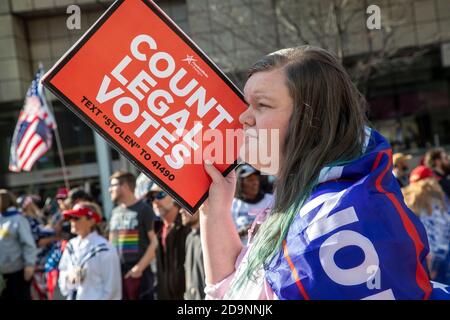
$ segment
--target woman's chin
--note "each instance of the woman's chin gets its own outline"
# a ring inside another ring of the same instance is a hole
[[[274,152],[276,156],[272,155],[271,150],[262,150],[258,149],[258,147],[251,144],[244,144],[241,148],[239,152],[239,156],[240,160],[250,165],[261,172],[263,174],[276,176],[279,171],[280,167],[279,152]]]

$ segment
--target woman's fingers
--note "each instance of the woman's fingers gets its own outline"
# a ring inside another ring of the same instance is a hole
[[[212,163],[208,158],[207,160],[206,158],[204,167],[206,171],[211,178],[214,184],[220,182],[223,177],[219,170],[214,167]]]
[[[236,172],[235,170],[231,170],[226,177],[226,179],[229,183],[230,182],[234,183],[236,180]]]

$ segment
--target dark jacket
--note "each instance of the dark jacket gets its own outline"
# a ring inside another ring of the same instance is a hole
[[[444,175],[439,173],[439,172],[433,170],[434,174],[438,177],[438,181],[444,192],[447,196],[448,197],[450,198],[450,180],[448,175]]]
[[[158,232],[158,239],[159,245],[157,251],[157,298],[160,300],[170,300],[174,299],[179,300],[183,300],[183,296],[185,291],[185,271],[184,266],[186,253],[185,249],[186,237],[190,233],[191,228],[183,226],[181,222],[181,217],[179,214],[174,223],[174,225],[167,235],[166,240],[166,249],[164,250],[162,243],[162,231]]]
[[[186,239],[186,259],[185,263],[186,277],[186,291],[184,295],[184,300],[203,300],[205,297],[204,289],[205,287],[205,273],[204,269],[202,249],[201,245],[200,230],[198,229],[193,229]]]

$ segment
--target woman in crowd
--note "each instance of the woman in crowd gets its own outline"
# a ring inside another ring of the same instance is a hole
[[[55,241],[57,241],[54,230],[45,227],[45,218],[42,212],[37,205],[38,197],[31,195],[26,195],[18,198],[17,201],[18,205],[21,209],[23,214],[30,224],[31,230],[37,249],[37,254],[35,270],[31,286],[31,296],[33,300],[48,300],[46,276],[44,270],[46,257]]]
[[[420,166],[411,171],[409,186],[402,189],[405,197],[405,201],[408,206],[421,220],[427,232],[430,251],[428,259],[431,279],[446,284],[450,284],[450,262],[449,258],[450,234],[450,208],[448,199],[430,167]]]
[[[429,299],[432,292],[425,259],[428,253],[426,233],[418,218],[404,204],[400,189],[392,173],[392,152],[386,139],[366,126],[365,101],[338,60],[325,50],[308,46],[279,50],[252,65],[244,91],[248,109],[239,117],[245,131],[244,158],[258,151],[250,148],[258,145],[259,133],[263,130],[276,131],[279,138],[279,152],[271,154],[271,160],[279,166],[256,162],[250,164],[265,173],[276,175],[275,196],[274,205],[256,218],[254,225],[260,224],[259,230],[251,235],[249,246],[243,247],[229,212],[235,191],[236,175],[233,171],[225,177],[206,158],[205,169],[212,179],[207,206],[200,218],[208,298],[229,299]]]
[[[243,243],[246,244],[248,232],[257,214],[270,206],[273,200],[272,194],[266,193],[261,189],[260,172],[248,165],[243,165],[237,169],[237,178],[238,176],[236,191],[236,195],[233,200],[231,208],[234,221],[238,230],[240,236]]]
[[[62,293],[69,300],[120,300],[122,295],[120,263],[117,252],[106,239],[98,234],[97,225],[101,220],[101,215],[99,207],[95,203],[89,202],[78,202],[72,209],[63,212],[64,218],[71,221],[71,232],[78,235],[69,241],[64,250],[59,265],[59,286]]]
[[[12,193],[4,189],[0,189],[0,273],[6,283],[6,288],[2,291],[1,299],[8,300],[30,300],[30,286],[34,271],[34,267],[36,262],[36,247],[28,221],[17,208],[16,199]]]

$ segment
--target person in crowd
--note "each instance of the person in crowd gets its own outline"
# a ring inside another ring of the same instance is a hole
[[[83,188],[79,187],[68,190],[67,188],[62,187],[57,190],[56,199],[58,206],[56,213],[52,216],[49,226],[54,229],[58,241],[55,242],[46,258],[45,267],[45,271],[47,282],[48,298],[58,300],[64,299],[59,289],[58,282],[58,278],[59,274],[58,265],[65,247],[69,240],[75,237],[77,235],[71,233],[71,228],[70,221],[64,219],[62,214],[65,210],[69,210],[80,201],[92,201],[92,198]]]
[[[155,183],[151,189],[150,194],[153,204],[154,213],[162,219],[162,226],[157,236],[159,245],[157,251],[157,296],[159,300],[182,300],[185,292],[185,276],[186,238],[191,231],[191,227],[183,226],[181,221],[180,208],[174,200]]]
[[[55,230],[56,234],[65,233],[70,232],[71,227],[69,221],[63,220],[62,211],[70,209],[80,201],[85,201],[92,202],[92,196],[87,193],[83,188],[79,187],[78,188],[74,188],[68,191],[66,188],[59,188],[55,197],[58,204],[58,208],[57,212],[53,215],[49,225]],[[71,234],[70,237],[75,237],[75,235]]]
[[[54,229],[56,234],[60,234],[62,227],[62,223],[65,221],[62,217],[62,211],[70,209],[66,201],[68,197],[69,190],[63,187],[58,189],[56,194],[54,198],[49,202],[53,203],[56,202],[56,207],[51,209],[51,205],[49,210],[51,211],[50,217],[47,226]],[[70,229],[70,224],[67,224],[68,228]]]
[[[46,248],[48,245],[57,240],[54,234],[55,233],[53,229],[46,226],[45,217],[35,202],[35,198],[29,195],[25,195],[18,198],[17,203],[21,210],[23,214],[29,222],[32,232],[34,238],[38,247],[41,248]]]
[[[266,194],[273,194],[274,190],[274,186],[276,177],[272,175],[260,175],[260,179],[261,191]]]
[[[412,158],[412,156],[410,155],[405,154],[401,153],[395,153],[393,156],[393,174],[400,186],[402,188],[408,185],[409,170],[409,162]]]
[[[243,165],[237,169],[237,173],[238,179],[236,189],[236,195],[232,203],[231,209],[233,218],[237,228],[243,244],[246,244],[247,240],[248,232],[257,214],[270,206],[273,200],[273,195],[269,193],[264,193],[261,189],[261,184],[260,180],[261,176],[260,172],[249,165]]]
[[[58,239],[53,245],[46,258],[44,269],[45,270],[47,285],[47,294],[49,300],[62,300],[65,298],[62,294],[58,284],[59,272],[58,266],[65,248],[69,240],[73,238],[70,228],[70,221],[69,223],[69,230],[64,226],[61,230],[57,235]]]
[[[31,281],[33,277],[36,260],[36,247],[31,230],[30,226],[27,220],[18,209],[14,195],[9,191],[5,189],[0,189],[0,272],[7,286],[3,291],[0,299],[5,300],[31,300],[30,289]]]
[[[133,174],[119,171],[113,174],[110,179],[110,190],[111,198],[118,205],[113,209],[109,227],[109,240],[116,248],[120,257],[123,282],[123,299],[128,300],[150,300],[154,299],[154,275],[150,267],[151,262],[155,259],[155,253],[157,245],[157,240],[154,228],[154,221],[155,215],[151,207],[143,201],[136,198],[134,193],[135,189],[136,178]]]
[[[449,178],[450,170],[450,162],[447,154],[444,149],[440,148],[429,149],[425,155],[424,160],[424,165],[432,169],[442,188],[446,195],[450,198],[450,176]]]
[[[45,264],[46,258],[50,251],[54,242],[58,240],[53,229],[45,227],[45,218],[41,210],[40,210],[35,202],[37,198],[30,195],[26,195],[18,198],[17,203],[21,209],[23,214],[29,222],[34,240],[37,247],[37,257],[35,269],[31,286],[31,296],[33,300],[45,300],[48,298],[47,287],[47,281],[45,271]]]
[[[205,159],[205,169],[212,181],[205,210],[200,213],[201,238],[205,263],[206,289],[207,298],[229,299],[428,299],[438,292],[430,281],[425,258],[429,251],[426,232],[419,219],[404,203],[400,188],[392,173],[392,150],[384,137],[366,125],[366,102],[337,58],[327,51],[316,47],[303,46],[279,50],[264,57],[252,66],[244,90],[244,97],[249,106],[239,117],[245,133],[243,159],[250,159],[250,155],[258,152],[258,143],[252,142],[268,130],[278,132],[279,149],[273,149],[268,161],[260,162],[259,156],[251,165],[257,169],[277,176],[274,205],[256,216],[253,226],[260,222],[258,230],[251,233],[248,246],[243,246],[230,214],[236,183],[236,173],[232,171],[224,177],[209,159]]]
[[[450,260],[448,260],[450,247],[450,205],[449,201],[438,182],[435,175],[431,169],[425,166],[419,166],[411,172],[410,179],[410,185],[402,190],[405,197],[405,202],[412,211],[419,217],[426,229],[430,248],[429,260],[430,279],[447,284],[450,284]]]
[[[205,275],[203,262],[203,258],[200,235],[199,215],[199,211],[192,215],[185,209],[181,208],[180,210],[183,226],[190,227],[191,231],[188,235],[186,239],[185,277],[186,285],[184,296],[184,300],[202,300],[206,297],[204,291],[205,285]]]
[[[65,208],[63,210],[63,211],[66,210],[65,207],[64,201],[68,198],[69,194],[69,189],[65,187],[59,187],[55,196],[55,199],[58,205],[59,209]]]
[[[66,199],[64,200],[66,209],[67,208],[73,208],[77,203],[82,201],[93,202],[93,199],[91,195],[82,188],[81,187],[77,187],[70,190]]]
[[[101,220],[101,215],[100,208],[94,202],[86,202],[80,201],[72,209],[63,212],[63,217],[71,222],[71,232],[77,235],[68,242],[62,256],[59,266],[59,277],[58,281],[62,293],[69,300],[120,300],[122,295],[120,264],[118,255],[116,249],[103,237],[98,234],[96,226]]]
[[[58,240],[54,242],[46,257],[44,268],[47,282],[47,294],[49,300],[61,300],[65,298],[61,292],[58,284],[59,272],[58,267],[63,251],[69,240],[76,236],[70,232],[71,230],[70,221],[63,219],[63,212],[72,208],[70,206],[72,201],[68,200],[69,196],[69,189],[62,187],[58,189],[54,199],[56,200],[57,206],[56,210],[51,217],[48,227],[52,228],[55,232],[56,237]],[[85,199],[89,196],[84,195]],[[72,198],[74,193],[72,192]]]

